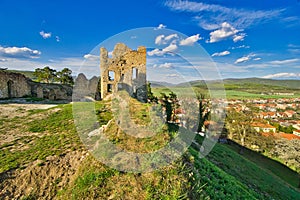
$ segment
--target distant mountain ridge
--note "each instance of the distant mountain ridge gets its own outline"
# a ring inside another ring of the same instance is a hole
[[[221,83],[223,82],[224,85],[234,84],[235,85],[239,85],[250,84],[275,86],[288,88],[293,89],[300,89],[300,80],[293,80],[289,79],[287,80],[267,79],[263,78],[259,78],[253,77],[255,78],[231,78],[225,79],[221,82],[222,81],[216,80],[207,80],[209,81],[200,80],[185,82],[186,83],[173,84],[164,82],[160,82],[150,81],[152,85],[152,87],[175,86],[182,87],[187,86],[191,86],[195,87],[200,86],[206,86],[206,83],[213,83],[211,84],[217,83]]]

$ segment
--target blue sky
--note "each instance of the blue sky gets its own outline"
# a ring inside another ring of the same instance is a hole
[[[104,41],[116,34],[132,29],[144,27],[156,27],[157,32],[149,31],[154,37],[147,37],[149,41],[145,42],[145,34],[133,35],[129,38],[124,37],[121,42],[127,43],[130,48],[137,48],[130,39],[143,37],[148,50],[147,56],[149,72],[149,79],[156,79],[161,80],[167,77],[171,78],[171,82],[176,82],[178,76],[175,74],[184,74],[185,78],[202,79],[187,72],[188,64],[166,51],[169,50],[178,54],[186,50],[191,53],[189,61],[196,59],[192,64],[202,66],[207,62],[208,68],[213,60],[222,78],[264,77],[269,78],[291,78],[300,79],[300,2],[296,0],[286,0],[282,1],[266,0],[260,1],[240,0],[180,1],[176,0],[158,1],[145,0],[119,1],[97,1],[87,0],[78,2],[74,1],[24,1],[0,0],[0,67],[6,67],[10,69],[29,70],[47,65],[57,69],[68,67],[72,69],[74,73],[85,72],[89,75],[97,75],[99,59],[96,48]],[[208,54],[203,53],[205,62],[195,55],[192,56],[193,52],[200,44]],[[169,32],[168,28],[177,31],[185,35],[177,34],[178,38],[169,36],[176,33]],[[83,63],[87,63],[84,68],[81,67]]]

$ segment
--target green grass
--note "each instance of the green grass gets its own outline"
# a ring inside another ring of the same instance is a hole
[[[257,193],[249,188],[237,179],[234,177],[229,175],[221,169],[215,166],[215,165],[205,158],[202,159],[198,158],[198,151],[196,151],[192,148],[190,148],[190,152],[194,157],[194,165],[199,177],[201,182],[206,185],[202,188],[208,196],[212,199],[263,199],[263,196]]]
[[[191,147],[184,153],[183,157],[175,161],[170,165],[156,171],[142,174],[121,172],[110,168],[98,162],[91,156],[87,156],[78,170],[75,176],[67,186],[57,193],[58,199],[109,199],[123,199],[124,197],[134,199],[204,199],[208,197],[212,199],[299,199],[300,193],[296,188],[298,177],[294,177],[296,174],[274,161],[253,152],[247,152],[243,155],[238,154],[237,146],[217,144],[207,157],[199,159],[197,148]],[[49,155],[63,155],[69,151],[83,148],[74,123],[73,116],[74,109],[83,115],[85,110],[89,113],[80,117],[89,119],[90,115],[94,116],[100,125],[106,124],[113,116],[109,101],[107,102],[79,103],[74,107],[70,105],[62,105],[46,110],[30,111],[29,114],[37,114],[43,117],[27,122],[19,118],[14,118],[13,122],[25,127],[27,131],[36,135],[23,136],[8,143],[4,143],[0,148],[0,173],[17,168],[23,168],[32,161],[41,160],[38,166],[43,166],[43,162]],[[117,130],[116,124],[112,123],[105,134],[116,144],[128,151],[137,152],[147,152],[159,149],[176,136],[175,132],[179,128],[172,124],[166,125],[151,138],[135,138]],[[138,124],[149,124],[149,105],[133,101],[131,112],[131,118]],[[87,130],[95,122],[91,120],[91,123],[83,124],[83,130]],[[35,198],[35,195],[27,195],[25,199]],[[197,136],[198,143],[202,143],[202,138]],[[53,180],[54,185],[61,181]],[[55,113],[50,111],[56,109]]]
[[[253,83],[248,82],[242,83],[239,82],[225,81],[224,85],[217,83],[209,83],[208,86],[215,89],[213,92],[214,97],[219,95],[223,96],[224,89],[225,90],[227,99],[249,99],[259,98],[266,99],[270,98],[274,99],[283,98],[295,98],[300,97],[300,89],[290,88],[288,86],[280,85],[267,85],[263,83],[257,83],[253,82]],[[176,93],[181,90],[185,95],[187,97],[195,97],[195,91],[206,95],[207,96],[211,96],[208,92],[206,84],[200,84],[194,83],[189,86],[171,86],[168,88],[162,87],[152,88],[153,95],[160,97],[160,93],[164,93],[168,94],[172,91]],[[294,95],[279,95],[265,94],[268,93],[294,93]],[[187,88],[187,90],[183,90],[183,88]]]
[[[192,185],[189,181],[188,173],[189,169],[180,162],[177,162],[172,165],[160,170],[149,173],[137,174],[124,172],[120,172],[105,166],[95,160],[89,155],[80,168],[77,176],[73,182],[66,188],[60,192],[59,197],[61,199],[69,198],[74,199],[107,199],[110,197],[114,199],[125,199],[123,198],[133,199],[186,199],[190,190]],[[198,193],[198,197],[202,194],[203,197],[203,191],[199,190]]]
[[[245,158],[254,163],[259,167],[276,176],[283,180],[292,186],[296,188],[298,187],[299,182],[299,178],[297,172],[294,171],[279,162],[275,160],[270,159],[263,155],[253,151],[245,149],[243,155]],[[226,147],[234,151],[234,152],[238,152],[239,151],[239,147],[235,145],[227,145]]]
[[[82,147],[73,122],[72,111],[72,105],[61,105],[55,108],[61,109],[57,112],[54,112],[47,116],[41,119],[34,119],[33,121],[27,122],[18,118],[14,118],[10,121],[17,123],[29,132],[36,133],[39,134],[29,136],[25,135],[9,143],[3,144],[0,148],[0,173],[12,169],[26,166],[29,163],[37,159],[44,160],[47,156],[64,154],[63,153],[70,149],[74,150]],[[29,112],[29,115],[33,113],[47,113],[50,109],[46,110],[41,110]],[[9,129],[14,129],[14,127],[10,125]]]
[[[242,156],[235,151],[225,145],[216,144],[213,150],[207,157],[207,159],[231,176],[235,177],[235,179],[247,186],[249,191],[251,190],[257,193],[259,199],[263,198],[270,199],[272,198],[277,199],[299,199],[300,195],[299,191],[293,188],[282,179],[276,173],[276,171],[271,171],[267,168],[271,167],[263,163],[257,164],[257,161],[253,162],[246,157]],[[265,158],[267,160],[269,159]]]

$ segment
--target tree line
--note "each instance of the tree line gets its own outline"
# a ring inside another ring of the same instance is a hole
[[[209,104],[205,100],[205,95],[197,92],[196,96],[197,102],[194,104],[187,107],[191,108],[185,110],[186,114],[183,120],[187,122],[185,125],[186,128],[192,131],[197,132],[202,132],[205,124],[205,121],[208,121],[210,118]],[[177,121],[178,117],[176,113],[176,111],[177,111],[183,108],[181,104],[180,105],[179,100],[177,96],[174,92],[170,92],[169,94],[164,93],[160,93],[160,97],[155,97],[151,90],[151,83],[147,83],[147,88],[148,102],[150,103],[152,102],[157,104],[158,102],[161,106],[163,111],[164,111],[165,119],[167,123],[174,123]],[[196,110],[192,108],[197,107]]]
[[[36,81],[38,82],[49,83],[59,83],[63,84],[74,85],[74,80],[72,76],[72,72],[69,68],[65,68],[60,71],[58,71],[54,69],[52,69],[48,66],[47,66],[43,68],[36,68],[34,72],[34,76],[36,77]]]

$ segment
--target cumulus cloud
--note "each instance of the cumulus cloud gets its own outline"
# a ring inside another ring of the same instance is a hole
[[[243,41],[246,35],[245,33],[240,33],[242,34],[236,35],[233,36],[233,40],[234,42]]]
[[[250,60],[250,57],[248,56],[243,56],[245,57],[238,58],[235,62],[235,64],[237,64],[245,62]]]
[[[224,52],[219,52],[212,54],[212,57],[219,56],[225,56],[230,54],[230,52],[228,51],[222,51]]]
[[[164,40],[163,40],[165,36],[164,35],[161,35],[157,36],[155,40],[155,44],[160,45],[164,43]]]
[[[165,64],[161,64],[160,63],[159,68],[173,68],[173,67],[172,63],[163,63]]]
[[[171,44],[162,50],[165,52],[171,52],[171,53],[177,50],[178,48],[178,46],[176,44],[172,43]]]
[[[171,54],[172,54],[178,49],[178,45],[177,47],[176,43],[171,43],[170,45],[166,47],[161,50],[157,48],[153,50],[148,52],[147,54],[150,56],[154,56],[154,55],[158,56],[162,56],[168,53]]]
[[[85,59],[90,60],[100,60],[100,56],[98,56],[90,54],[87,54],[83,56]]]
[[[160,56],[161,56],[165,54],[166,53],[162,51],[164,50],[157,49],[157,48],[153,50],[146,53],[150,56],[155,56],[153,55]]]
[[[169,41],[173,39],[174,37],[174,39],[179,37],[178,36],[177,34],[171,34],[169,35],[164,38],[166,40],[164,41]]]
[[[155,44],[159,45],[166,44],[168,44],[166,43],[170,41],[170,40],[178,38],[178,35],[176,34],[171,34],[167,36],[163,35],[158,35],[155,40]]]
[[[254,54],[250,54],[246,56],[244,56],[242,57],[237,59],[235,62],[235,64],[243,63],[252,60],[250,59],[256,55]]]
[[[0,55],[4,57],[19,58],[38,58],[40,56],[41,52],[37,50],[33,50],[27,47],[4,47],[0,46]]]
[[[256,24],[260,24],[276,18],[280,16],[283,13],[284,9],[270,10],[252,10],[231,8],[215,4],[211,4],[199,2],[194,2],[186,0],[185,1],[177,0],[167,0],[164,5],[173,11],[179,12],[183,12],[192,13],[193,17],[193,20],[197,22],[199,26],[200,26],[206,30],[214,30],[220,27],[220,24],[225,21],[229,21],[235,27],[240,29],[244,29],[252,25]]]
[[[183,46],[191,46],[196,42],[201,39],[202,39],[199,34],[195,34],[197,35],[194,35],[180,41],[180,45]]]
[[[162,24],[158,24],[160,25],[154,29],[157,30],[166,28],[166,25]]]
[[[39,32],[41,36],[45,39],[50,38],[52,34],[51,32],[47,32],[41,31]]]
[[[231,38],[232,38],[234,42],[236,42],[242,40],[243,40],[246,35],[247,34],[241,33],[243,34],[236,35],[242,30],[238,30],[233,27],[233,26],[226,22],[224,22],[221,24],[221,28],[214,31],[210,33],[210,40],[207,42],[212,43],[217,42]]]
[[[263,78],[271,79],[274,78],[300,78],[300,73],[289,73],[283,72],[285,73],[279,73],[267,75],[262,77]]]
[[[289,64],[294,63],[300,61],[299,59],[289,59],[285,60],[279,60],[271,61],[270,64],[281,65],[285,64]]]

